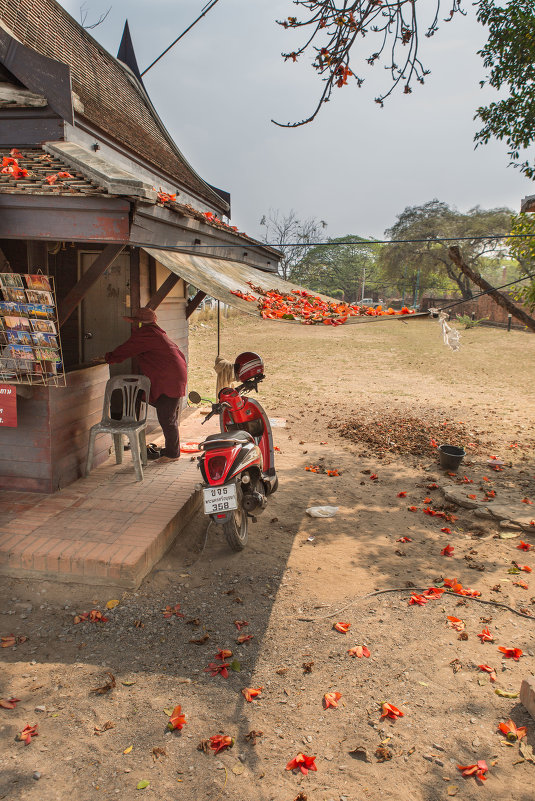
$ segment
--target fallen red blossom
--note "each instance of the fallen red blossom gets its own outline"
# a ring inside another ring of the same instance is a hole
[[[308,756],[300,752],[296,757],[287,763],[286,770],[292,770],[296,769],[300,770],[303,775],[307,775],[308,771],[317,771],[317,767],[315,763],[316,756]]]

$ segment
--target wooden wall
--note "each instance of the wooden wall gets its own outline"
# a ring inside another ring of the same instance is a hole
[[[68,373],[67,377],[68,387],[49,388],[49,406],[50,448],[52,491],[61,489],[84,475],[90,427],[101,420],[105,388],[109,375],[109,366],[100,364],[95,366]],[[96,438],[93,467],[96,467],[108,458],[112,442],[111,435],[100,435]]]
[[[31,387],[31,398],[17,397],[18,427],[0,429],[0,489],[5,489],[52,493],[65,486],[83,475],[90,427],[101,419],[104,391],[109,375],[107,364],[67,373],[67,387]],[[111,437],[102,435],[96,440],[94,467],[107,459],[111,445]]]

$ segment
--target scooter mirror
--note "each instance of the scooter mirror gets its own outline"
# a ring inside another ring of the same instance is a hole
[[[202,399],[199,393],[195,391],[190,391],[189,396],[188,394],[189,401],[193,404],[198,404],[200,403]]]

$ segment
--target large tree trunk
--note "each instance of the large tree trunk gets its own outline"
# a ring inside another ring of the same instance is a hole
[[[464,262],[460,250],[456,245],[449,248],[448,253],[451,259],[457,266],[470,280],[481,288],[491,296],[497,304],[506,309],[511,315],[515,317],[531,330],[535,332],[535,320],[525,312],[519,308],[503,294],[492,287],[480,274],[476,272]]]

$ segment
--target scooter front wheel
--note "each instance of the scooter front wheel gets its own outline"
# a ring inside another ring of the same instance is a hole
[[[231,519],[224,523],[223,528],[227,541],[231,549],[235,551],[241,551],[246,546],[248,535],[248,520],[246,512],[242,506],[232,512]]]

